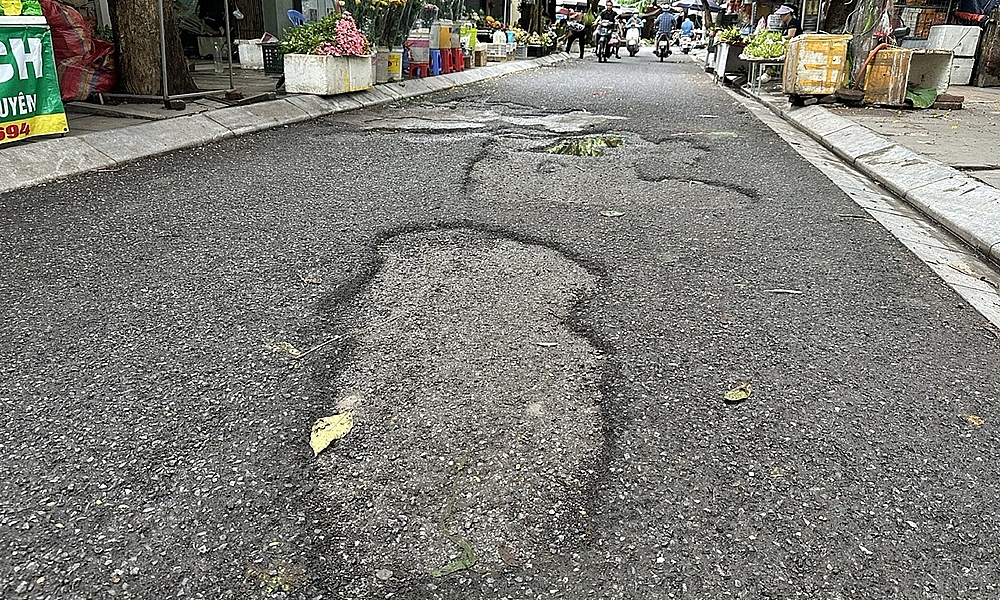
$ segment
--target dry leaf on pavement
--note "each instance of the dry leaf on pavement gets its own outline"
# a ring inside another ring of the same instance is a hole
[[[316,455],[326,449],[333,441],[343,438],[352,428],[354,423],[353,418],[353,413],[349,412],[345,412],[334,416],[321,418],[316,421],[312,428],[310,440],[310,445]]]
[[[268,347],[276,351],[281,352],[293,358],[297,358],[301,356],[302,352],[287,342],[275,342],[268,345]]]
[[[750,382],[744,382],[732,389],[725,394],[724,399],[727,403],[738,403],[748,399],[752,391],[752,386]]]

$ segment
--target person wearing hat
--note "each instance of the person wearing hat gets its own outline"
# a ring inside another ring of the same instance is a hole
[[[790,39],[796,36],[800,33],[802,28],[800,20],[796,17],[792,8],[786,5],[782,5],[774,13],[780,17],[782,24],[782,36],[786,39]]]

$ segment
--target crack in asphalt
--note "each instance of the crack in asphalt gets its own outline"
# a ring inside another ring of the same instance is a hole
[[[672,182],[681,183],[693,183],[735,192],[752,200],[758,200],[762,197],[757,190],[739,184],[723,181],[671,175],[661,175],[657,176],[649,174],[639,167],[636,170],[637,177],[641,180],[650,183]]]

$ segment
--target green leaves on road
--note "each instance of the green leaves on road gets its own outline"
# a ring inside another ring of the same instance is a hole
[[[562,140],[553,145],[543,149],[543,152],[554,154],[581,156],[603,156],[608,148],[615,148],[623,146],[623,140],[620,136],[606,135],[590,136]]]
[[[727,392],[724,396],[725,403],[734,404],[742,402],[749,398],[752,391],[752,386],[750,382],[744,382]]]
[[[438,569],[434,569],[430,573],[431,576],[437,578],[446,576],[455,572],[468,569],[475,565],[477,561],[477,557],[470,543],[463,538],[456,536],[449,536],[449,538],[461,548],[462,552],[460,557],[456,560]]]
[[[923,109],[928,108],[933,105],[937,98],[938,94],[937,90],[932,88],[928,88],[910,87],[906,93],[906,99],[911,101],[914,107]]]

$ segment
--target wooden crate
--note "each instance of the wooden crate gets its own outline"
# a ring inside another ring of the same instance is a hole
[[[848,35],[806,34],[790,40],[786,53],[786,60],[782,78],[783,93],[798,95],[831,95],[841,86],[848,72],[847,55],[848,43],[854,36]]]
[[[867,103],[892,106],[902,106],[905,102],[910,64],[913,51],[909,49],[899,48],[887,48],[878,52],[867,67],[864,83],[865,94],[864,99]]]

